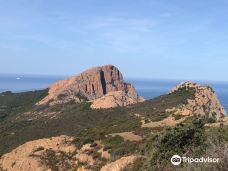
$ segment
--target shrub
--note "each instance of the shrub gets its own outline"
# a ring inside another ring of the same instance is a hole
[[[205,142],[206,142],[206,137],[204,127],[204,121],[200,119],[193,119],[191,123],[185,124],[180,124],[176,126],[173,128],[169,128],[164,131],[163,134],[157,135],[155,135],[150,138],[149,138],[144,147],[143,152],[147,153],[148,152],[149,152],[148,156],[151,156],[148,163],[150,164],[146,167],[151,167],[160,168],[158,167],[170,165],[170,158],[175,154],[177,154],[181,156],[187,153],[189,155],[193,157],[195,156],[199,156],[205,152],[207,146]]]
[[[106,139],[104,141],[105,146],[107,147],[108,146],[112,148],[118,148],[118,147],[122,145],[120,144],[124,142],[124,140],[121,136],[117,135],[114,136],[110,136]]]
[[[178,120],[182,118],[183,117],[185,117],[183,115],[179,114],[174,114],[172,115],[176,121],[177,120]]]

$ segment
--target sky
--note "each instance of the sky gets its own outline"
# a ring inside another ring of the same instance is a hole
[[[98,66],[106,64],[112,64],[118,67],[125,77],[132,78],[184,79],[207,80],[219,80],[228,81],[227,75],[228,71],[228,0],[222,0],[121,0],[6,0],[0,0],[0,73],[14,73],[48,75],[73,75],[93,66]]]

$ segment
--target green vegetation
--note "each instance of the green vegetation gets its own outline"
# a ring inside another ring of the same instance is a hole
[[[13,116],[26,111],[32,110],[32,109],[34,106],[34,104],[46,96],[48,92],[48,89],[44,89],[46,90],[33,91],[20,93],[13,93],[8,91],[6,92],[0,93],[0,123],[4,120],[11,116]]]
[[[105,139],[103,141],[104,146],[104,150],[108,150],[112,155],[112,160],[115,160],[123,156],[137,153],[139,148],[139,144],[138,142],[124,141],[124,140],[121,136],[117,135],[115,136],[109,136]]]
[[[126,113],[126,109],[122,108],[119,108],[107,110],[92,110],[89,103],[80,104],[72,103],[61,105],[57,105],[53,107],[50,107],[44,110],[46,115],[49,112],[59,112],[58,117],[51,119],[51,116],[43,117],[36,119],[29,120],[27,116],[24,120],[20,119],[14,119],[22,114],[15,115],[11,120],[5,120],[0,126],[0,141],[3,143],[0,143],[0,155],[28,141],[42,138],[55,136],[62,135],[67,135],[74,136],[80,138],[80,140],[84,139],[83,141],[102,139],[108,134],[118,132],[135,130],[140,128],[140,120],[134,116]]]
[[[61,151],[56,154],[56,152],[51,149],[47,149],[41,157],[40,155],[41,163],[47,166],[53,171],[59,171],[59,168],[62,168],[64,170],[68,170],[72,168],[72,167],[76,167],[77,166],[72,166],[72,164],[68,162],[71,158],[72,156],[68,154]]]
[[[177,125],[173,128],[168,128],[158,134],[155,134],[148,138],[146,142],[142,145],[141,150],[141,154],[148,157],[147,160],[142,160],[140,159],[130,166],[126,170],[136,171],[145,170],[150,170],[154,171],[159,170],[173,170],[177,169],[183,171],[187,169],[194,170],[198,169],[211,171],[211,169],[216,171],[219,170],[224,170],[228,166],[226,161],[227,159],[227,155],[223,153],[228,150],[227,146],[228,140],[228,127],[223,125],[218,128],[205,128],[204,125],[206,122],[206,120],[193,117],[183,123]],[[202,163],[197,165],[182,164],[179,166],[173,166],[170,161],[171,157],[176,154],[181,156],[194,157],[218,157],[221,161],[218,165],[214,164],[206,164]]]
[[[74,147],[78,147],[76,148],[79,149],[84,145],[90,143],[94,143],[94,140],[90,138],[83,137],[79,138],[78,137],[74,139],[72,143],[76,146]]]
[[[33,106],[47,94],[47,90],[42,91],[38,91],[23,93],[3,93],[0,99],[0,106],[7,106],[7,117],[1,118],[0,133],[0,155],[28,141],[46,137],[49,137],[61,135],[69,135],[84,139],[90,139],[95,140],[100,139],[104,139],[106,134],[107,135],[111,133],[131,131],[136,131],[143,135],[145,130],[141,128],[141,119],[135,116],[135,114],[139,114],[147,119],[151,121],[158,121],[166,118],[169,114],[164,111],[168,108],[171,108],[186,103],[187,99],[191,97],[191,94],[177,93],[168,94],[145,102],[125,107],[121,107],[110,109],[92,110],[90,107],[90,103],[81,103],[81,104],[70,102],[66,104],[51,106]],[[23,112],[31,112],[36,114],[36,119],[29,119],[29,116],[23,116]],[[48,113],[57,113],[58,116],[52,119],[51,118],[53,114],[51,116],[43,117],[44,115],[48,115]]]
[[[106,139],[104,140],[105,148],[105,149],[108,148],[117,148],[121,146],[121,145],[124,141],[123,137],[122,137],[118,135],[114,136],[110,136]]]
[[[191,88],[187,89],[181,89],[172,93],[157,97],[157,98],[150,100],[147,101],[143,103],[138,103],[138,104],[127,107],[129,112],[134,113],[139,113],[143,115],[147,120],[147,118],[151,121],[159,121],[169,116],[170,113],[168,113],[167,114],[166,109],[171,109],[171,108],[185,104],[186,104],[188,99],[192,99],[195,98],[195,89]]]
[[[177,120],[178,120],[184,117],[183,115],[179,114],[174,114],[172,115],[176,121]]]
[[[170,158],[175,154],[182,156],[186,154],[193,157],[200,156],[204,153],[206,149],[206,145],[205,142],[206,138],[204,132],[204,124],[202,120],[194,119],[193,119],[191,123],[184,124],[180,124],[173,128],[168,128],[164,133],[162,136],[157,136],[159,135],[154,136],[145,144],[145,148],[144,151],[152,151],[151,155],[150,153],[151,158],[149,160],[151,165],[148,167],[155,166],[155,169],[161,166],[165,166],[170,164]]]
[[[220,155],[224,162],[220,163],[221,165],[220,169],[227,167],[227,155],[223,155],[222,150],[227,149],[228,137],[228,127],[223,125],[218,128],[208,128],[203,125],[206,123],[214,123],[215,114],[198,119],[194,117],[188,119],[172,128],[160,128],[153,130],[146,128],[141,128],[141,117],[134,115],[139,114],[147,121],[158,121],[162,120],[170,115],[166,110],[181,105],[186,104],[188,99],[194,98],[194,89],[188,89],[184,88],[169,94],[164,95],[148,101],[125,107],[119,107],[111,109],[106,109],[92,110],[89,103],[80,103],[70,102],[66,104],[51,106],[34,106],[37,102],[47,95],[47,90],[23,93],[15,93],[7,92],[0,94],[0,155],[9,151],[28,141],[43,138],[62,135],[75,136],[74,144],[77,148],[81,148],[85,144],[90,143],[92,147],[96,148],[95,140],[101,140],[104,145],[104,150],[111,152],[111,160],[115,160],[121,157],[133,154],[144,156],[126,169],[126,171],[155,170],[172,170],[177,169],[170,165],[170,157],[174,154],[187,155],[191,157]],[[50,150],[46,152],[42,159],[44,163],[48,165],[54,170],[59,169],[55,166],[58,165],[67,169],[80,166],[70,166],[69,163],[62,163],[59,161],[69,157],[65,154],[58,154],[58,156]],[[133,131],[144,138],[142,141],[136,142],[126,141],[120,136],[108,136],[109,134],[122,132]],[[100,154],[95,151],[87,151],[92,155],[94,159],[101,158]],[[212,167],[211,165],[196,166],[192,165],[190,169],[201,167],[206,169]],[[177,168],[184,171],[189,166],[182,165]],[[177,114],[173,117],[177,120],[182,119],[181,115]],[[24,115],[25,112],[32,112],[32,115]],[[44,150],[41,147],[35,150]],[[100,164],[96,168],[101,168]]]
[[[189,99],[194,99],[195,97],[195,88],[187,87],[184,87],[180,88],[176,91],[172,93],[180,96],[187,97]]]

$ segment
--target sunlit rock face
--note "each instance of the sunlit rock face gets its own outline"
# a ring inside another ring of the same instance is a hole
[[[111,92],[121,91],[125,94],[135,99],[134,102],[139,100],[139,98],[135,89],[133,85],[125,82],[121,73],[115,66],[111,65],[106,65],[104,66],[92,68],[74,76],[60,81],[50,86],[48,96],[41,100],[37,105],[47,104],[48,103],[52,105],[57,104],[61,104],[66,103],[72,101],[79,102],[92,101],[96,99],[100,98],[106,95]],[[129,102],[125,103],[129,105]]]
[[[103,109],[107,108],[111,108],[125,106],[141,102],[145,101],[143,97],[139,97],[136,95],[129,93],[127,93],[123,91],[114,91],[116,92],[111,92],[104,96],[93,101],[91,107],[91,108],[95,109],[99,109],[103,108]]]

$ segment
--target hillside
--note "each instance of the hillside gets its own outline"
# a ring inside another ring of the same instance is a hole
[[[72,90],[72,81],[69,87],[62,89],[60,85],[66,81],[78,79],[78,75],[70,79],[64,80],[51,86],[46,90],[22,93],[14,93],[8,92],[0,94],[0,104],[1,108],[0,115],[0,165],[3,170],[33,170],[26,166],[30,165],[34,170],[65,170],[69,169],[76,170],[113,170],[117,171],[122,169],[135,171],[146,170],[172,170],[177,169],[181,170],[201,168],[205,170],[213,167],[213,170],[222,170],[228,167],[227,163],[228,155],[223,151],[228,151],[228,130],[226,113],[225,112],[212,88],[187,82],[179,85],[168,93],[153,99],[145,101],[136,101],[133,103],[126,103],[130,90],[134,90],[134,94],[137,94],[133,88],[128,89],[130,84],[124,82],[118,70],[111,66],[118,74],[113,74],[115,78],[120,77],[109,86],[124,85],[124,89],[115,88],[115,89],[108,88],[106,92],[96,89],[96,93],[92,93],[91,100],[82,100],[78,101],[72,98],[72,93],[78,92],[77,87],[74,92],[65,90]],[[191,165],[185,164],[175,167],[171,165],[170,159],[173,154],[185,155],[187,154],[192,157],[203,156],[218,156],[222,159],[219,165],[204,164],[198,165]],[[118,94],[122,90],[121,98],[125,105],[112,105],[103,109],[99,107],[96,109],[92,107],[94,102],[102,99],[109,102],[110,93]],[[55,101],[63,91],[65,94],[63,101],[55,103]],[[98,71],[103,70],[102,67],[97,67]],[[98,92],[104,93],[100,96]],[[22,154],[17,152],[22,150]],[[55,85],[59,85],[57,89]],[[217,124],[216,128],[213,124]],[[40,168],[35,168],[39,165]],[[46,100],[52,98],[53,100]],[[108,78],[112,80],[116,79]]]

